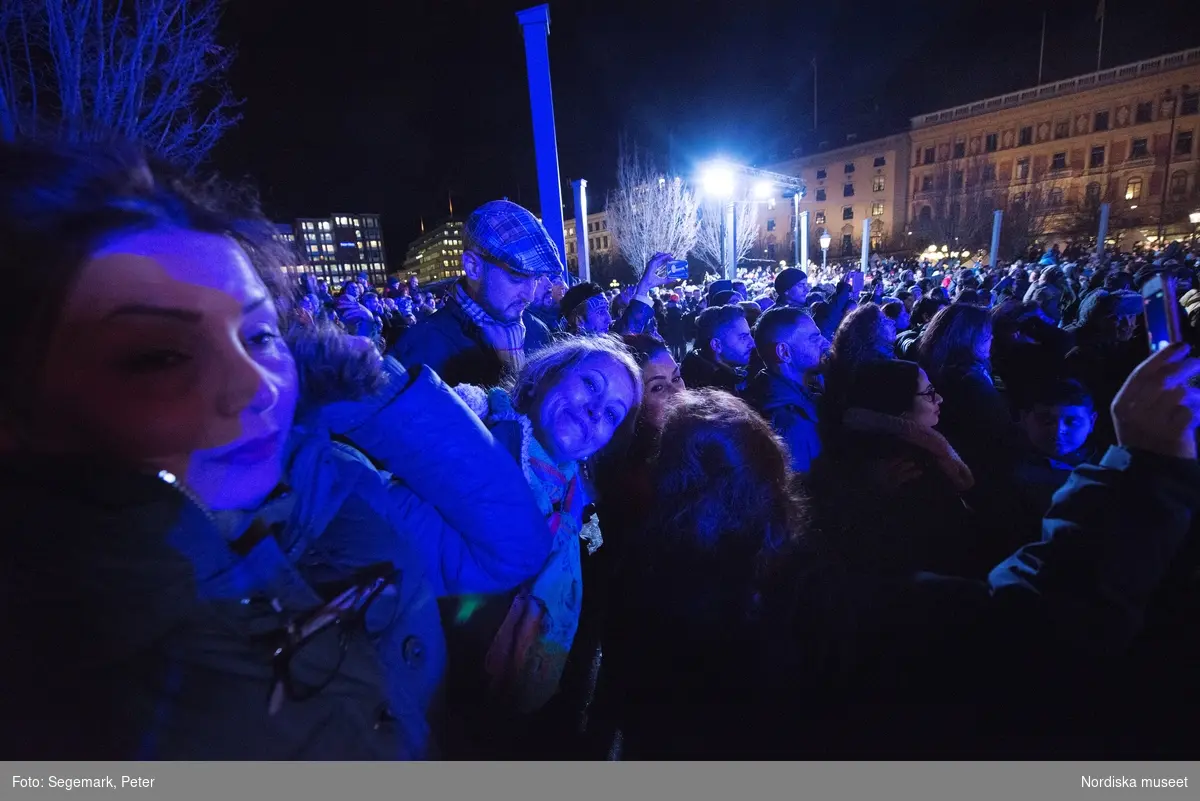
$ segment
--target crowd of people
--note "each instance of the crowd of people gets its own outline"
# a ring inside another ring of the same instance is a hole
[[[70,149],[9,143],[0,147],[0,260],[9,283],[0,404],[0,497],[10,544],[1,582],[6,640],[3,753],[14,759],[446,759],[1185,758],[1194,753],[1200,564],[1197,359],[1188,357],[1200,316],[1195,254],[1177,242],[1155,253],[1043,252],[1007,265],[880,261],[865,275],[843,265],[810,276],[796,266],[688,287],[669,277],[670,253],[653,256],[635,286],[617,290],[568,280],[558,250],[535,215],[508,200],[483,204],[464,223],[463,279],[437,294],[398,278],[377,289],[362,276],[333,291],[321,280],[284,278],[287,260],[257,208],[119,145]],[[1174,280],[1186,340],[1150,354],[1138,289],[1154,275]]]

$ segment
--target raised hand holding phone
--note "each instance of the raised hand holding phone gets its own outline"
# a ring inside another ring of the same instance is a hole
[[[1200,359],[1189,358],[1189,347],[1184,344],[1172,344],[1159,349],[1133,371],[1113,401],[1111,412],[1118,441],[1122,446],[1171,457],[1193,459],[1197,458],[1196,429],[1200,422],[1200,390],[1189,385],[1190,380],[1200,374]]]
[[[1142,290],[1145,318],[1151,352],[1153,353],[1182,340],[1182,330],[1179,319],[1174,280],[1166,276],[1158,274],[1145,283]]]

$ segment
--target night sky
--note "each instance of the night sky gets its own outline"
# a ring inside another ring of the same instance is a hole
[[[1017,0],[1006,2],[931,0],[809,3],[795,0],[554,0],[551,4],[550,52],[564,198],[569,203],[569,179],[584,177],[601,195],[611,182],[622,135],[687,175],[699,161],[717,154],[760,165],[854,132],[862,139],[902,130],[909,116],[1035,84],[1042,10],[1049,9],[1044,66],[1045,82],[1094,70],[1097,46],[1096,0]],[[279,220],[344,211],[382,213],[392,266],[399,266],[405,244],[418,234],[421,216],[428,226],[448,215],[448,192],[459,216],[483,201],[505,195],[537,210],[536,179],[522,37],[514,13],[534,0],[239,0],[226,13],[226,40],[240,51],[230,83],[245,100],[242,121],[216,151],[214,165],[230,177],[249,179],[259,187],[266,211]],[[1176,0],[1107,0],[1103,64],[1110,66],[1200,45],[1200,32]],[[819,134],[813,133],[813,57],[818,65]]]

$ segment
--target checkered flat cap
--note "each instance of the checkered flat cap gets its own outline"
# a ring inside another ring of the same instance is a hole
[[[519,205],[506,200],[487,202],[472,212],[465,224],[465,238],[468,245],[479,251],[486,260],[503,266],[514,272],[525,275],[562,275],[564,270],[558,249],[543,225],[531,212]]]

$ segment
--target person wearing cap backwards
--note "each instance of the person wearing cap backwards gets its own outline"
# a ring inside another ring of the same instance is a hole
[[[651,290],[678,280],[660,273],[660,269],[673,258],[671,254],[657,253],[648,263],[628,305],[618,319],[614,322],[610,305],[602,287],[594,283],[580,283],[571,288],[564,294],[560,305],[568,333],[578,335],[600,335],[611,333],[622,335],[648,333],[656,334],[654,301],[649,294]]]
[[[775,276],[774,285],[778,305],[791,306],[803,308],[805,307],[809,289],[808,276],[801,270],[794,267],[786,267]]]
[[[505,199],[484,204],[472,213],[464,225],[463,279],[455,286],[444,307],[411,329],[398,343],[394,355],[407,368],[426,365],[452,386],[465,383],[481,386],[497,386],[506,374],[516,374],[525,363],[526,355],[550,343],[549,329],[529,311],[541,279],[563,275],[564,269],[558,251],[541,222],[528,210]]]

